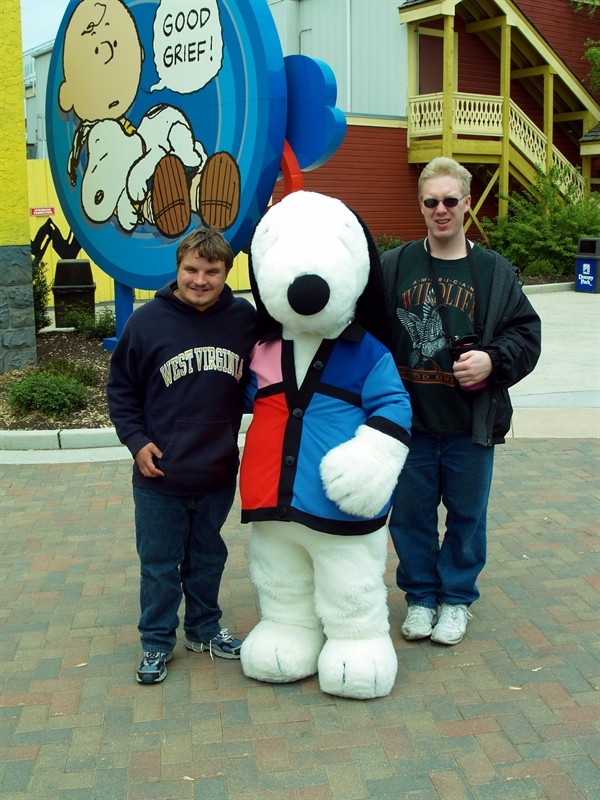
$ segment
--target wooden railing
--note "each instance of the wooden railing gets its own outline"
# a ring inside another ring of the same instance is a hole
[[[545,170],[547,146],[547,137],[522,111],[518,106],[511,101],[510,106],[510,121],[509,125],[510,141],[531,163]]]
[[[452,134],[478,137],[502,138],[505,134],[503,126],[502,96],[478,95],[463,93],[453,93],[453,104]],[[508,130],[511,143],[530,163],[545,172],[546,156],[548,141],[546,136],[523,112],[511,99]],[[408,146],[413,139],[443,136],[443,94],[436,93],[409,98]],[[573,193],[577,196],[583,196],[585,183],[577,169],[553,145],[552,150],[552,165],[558,169],[560,187],[565,195]]]

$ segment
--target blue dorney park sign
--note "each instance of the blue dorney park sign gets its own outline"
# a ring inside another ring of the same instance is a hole
[[[323,62],[303,56],[283,57],[277,31],[266,0],[73,0],[68,5],[57,36],[51,60],[46,101],[49,160],[60,203],[75,236],[92,259],[114,279],[118,334],[132,309],[132,288],[156,289],[174,277],[176,248],[182,236],[202,224],[221,229],[236,254],[248,244],[253,228],[266,209],[278,178],[320,166],[335,152],[345,135],[345,117],[336,106],[336,83],[331,69]]]

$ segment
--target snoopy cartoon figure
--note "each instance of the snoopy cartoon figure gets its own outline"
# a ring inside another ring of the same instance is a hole
[[[252,354],[250,395],[253,399],[253,418],[247,432],[240,474],[242,521],[251,524],[250,571],[259,596],[261,618],[242,645],[241,662],[245,675],[266,682],[292,682],[317,673],[321,690],[329,694],[362,700],[390,694],[397,674],[397,656],[390,636],[386,589],[384,581],[388,539],[386,520],[394,488],[410,447],[411,406],[389,349],[389,316],[378,257],[372,238],[359,217],[339,200],[314,192],[296,191],[270,208],[256,227],[250,246],[250,278],[258,313],[260,339]]]

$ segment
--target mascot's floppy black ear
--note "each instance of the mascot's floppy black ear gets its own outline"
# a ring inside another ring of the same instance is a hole
[[[361,218],[354,210],[350,209],[355,215],[362,227],[367,240],[370,266],[367,284],[361,296],[357,301],[355,319],[363,327],[383,344],[391,350],[392,342],[392,319],[389,300],[386,294],[382,268],[376,247],[369,230]]]
[[[250,286],[257,312],[255,329],[257,337],[259,341],[268,333],[275,331],[281,331],[282,326],[268,312],[262,300],[255,276],[252,257],[252,240],[261,219],[255,225],[248,249],[248,259]]]

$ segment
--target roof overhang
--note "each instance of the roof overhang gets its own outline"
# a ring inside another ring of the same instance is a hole
[[[433,0],[430,2],[425,1],[423,2],[411,3],[407,6],[400,6],[398,9],[400,21],[402,23],[416,22],[441,16],[454,16],[456,7],[461,0]]]
[[[538,55],[541,61],[548,66],[553,74],[558,75],[565,86],[577,99],[586,111],[590,113],[594,119],[600,119],[600,106],[583,85],[574,75],[538,31],[511,0],[491,0],[500,13],[492,18],[498,26],[504,23],[517,30],[526,39],[528,44]],[[466,0],[408,0],[408,4],[398,7],[399,19],[401,23],[417,22],[442,16],[455,16],[457,8]],[[477,22],[470,25],[476,33]],[[540,66],[532,63],[532,67]]]

